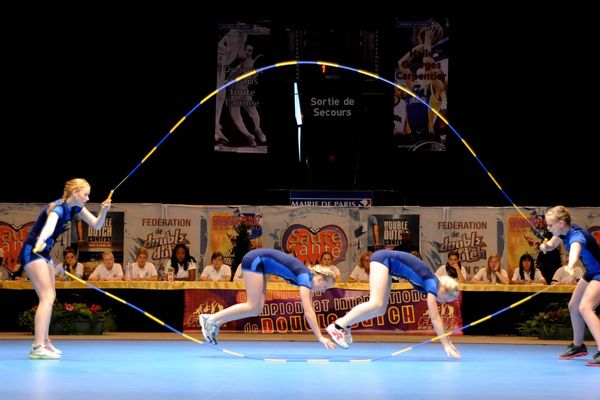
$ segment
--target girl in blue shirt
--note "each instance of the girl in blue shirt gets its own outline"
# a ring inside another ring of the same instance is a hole
[[[30,355],[31,359],[59,359],[62,352],[52,345],[48,338],[48,333],[55,296],[55,270],[46,260],[50,260],[50,252],[57,239],[70,225],[71,220],[77,215],[84,221],[96,229],[100,229],[103,225],[111,203],[109,198],[102,205],[102,209],[97,217],[84,207],[89,200],[91,186],[85,179],[75,178],[66,182],[62,197],[43,208],[27,237],[19,255],[19,262],[25,268],[39,299],[39,302],[35,318],[35,337]]]
[[[569,211],[566,207],[559,205],[547,210],[545,217],[548,231],[552,233],[552,238],[540,245],[540,251],[546,252],[555,249],[562,241],[566,250],[569,254],[568,263],[564,270],[573,277],[575,264],[579,258],[586,269],[583,278],[579,280],[569,302],[569,308],[573,331],[573,342],[559,358],[568,359],[589,354],[583,340],[586,323],[595,340],[598,347],[598,351],[587,365],[592,366],[600,366],[600,320],[594,311],[600,305],[600,247],[592,235],[586,230],[576,225],[571,223],[571,216]]]
[[[217,336],[220,326],[228,322],[261,314],[265,302],[267,273],[281,277],[291,284],[299,287],[301,302],[304,310],[304,314],[312,331],[319,341],[328,349],[334,349],[336,345],[321,333],[316,315],[312,305],[312,291],[325,291],[335,284],[335,273],[329,268],[320,266],[310,269],[294,257],[278,250],[268,249],[257,249],[249,252],[243,257],[241,265],[248,301],[231,306],[212,315],[206,314],[200,315],[199,320],[203,335],[207,342],[217,344]]]
[[[391,250],[381,250],[376,252],[371,256],[370,267],[370,292],[369,301],[359,304],[349,311],[346,315],[327,327],[327,331],[334,341],[342,348],[348,348],[352,342],[350,327],[355,324],[385,314],[392,284],[392,276],[406,279],[413,285],[414,289],[427,296],[427,304],[431,321],[436,334],[440,336],[445,334],[444,327],[437,306],[437,302],[443,303],[456,299],[458,295],[458,284],[456,280],[448,276],[437,277],[433,272],[423,261],[409,253]],[[447,354],[452,357],[457,358],[462,357],[459,352],[448,337],[444,337],[440,340]]]

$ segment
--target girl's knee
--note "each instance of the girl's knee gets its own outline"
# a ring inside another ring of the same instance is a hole
[[[253,315],[257,316],[261,314],[262,313],[263,305],[264,304],[258,303],[254,304],[250,304],[250,311]]]
[[[377,313],[377,315],[382,315],[386,312],[387,308],[387,302],[385,301],[371,301],[373,308]]]
[[[53,291],[49,291],[41,293],[39,301],[41,302],[53,304],[56,298],[56,293]]]
[[[587,313],[594,313],[594,309],[590,304],[582,302],[582,303],[579,304],[577,309],[580,314],[583,315]]]
[[[378,308],[377,309],[377,315],[380,316],[385,314],[387,309],[387,305],[384,305]]]
[[[578,303],[571,300],[568,305],[568,308],[570,312],[574,312],[579,311],[580,307],[581,307],[581,303],[578,304]]]

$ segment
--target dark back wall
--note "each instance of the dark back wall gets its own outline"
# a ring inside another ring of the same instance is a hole
[[[236,13],[224,16],[200,14],[184,9],[167,12],[161,9],[146,10],[144,14],[132,11],[82,13],[81,18],[68,18],[55,9],[51,18],[42,12],[18,18],[20,28],[9,33],[5,55],[4,126],[2,138],[4,169],[1,202],[47,202],[59,196],[65,180],[80,175],[92,183],[92,201],[100,201],[117,185],[184,114],[215,88],[217,21],[247,21],[258,15],[272,21],[273,36],[282,61],[291,58],[285,43],[287,28],[324,30],[362,27],[381,31],[381,76],[392,79],[388,29],[396,16],[409,19],[445,16],[450,17],[451,57],[450,61],[449,118],[517,205],[595,205],[600,202],[591,195],[595,181],[597,144],[593,108],[585,100],[593,94],[593,70],[584,69],[588,53],[586,31],[590,24],[569,17],[567,11],[548,11],[556,16],[542,19],[535,13],[516,12],[509,5],[497,10],[493,5],[475,18],[450,10],[402,10],[406,14],[355,10],[354,17],[342,19],[336,11],[314,13],[309,17],[277,17],[268,12],[247,16]],[[326,161],[314,164],[310,171],[295,161],[293,121],[290,131],[270,135],[270,155],[218,154],[213,153],[214,99],[199,108],[114,194],[115,202],[150,202],[204,204],[287,204],[288,189],[375,190],[375,204],[504,206],[510,204],[463,145],[452,136],[446,153],[398,153],[387,143],[392,98],[389,108],[373,106],[364,112],[370,116],[343,134],[349,138],[344,144],[329,146]],[[290,74],[274,70],[260,79],[276,88]],[[373,90],[384,98],[390,89],[383,85],[361,90]],[[292,100],[287,89],[281,92],[283,108]]]

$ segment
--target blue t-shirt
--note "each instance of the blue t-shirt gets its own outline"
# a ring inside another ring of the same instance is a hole
[[[595,274],[600,273],[600,247],[594,237],[586,230],[577,225],[573,224],[565,236],[560,236],[565,246],[566,251],[570,252],[571,245],[576,242],[580,243],[582,248],[580,254],[580,260],[586,269],[588,274]]]
[[[78,206],[70,207],[60,199],[54,202],[63,204],[58,204],[51,210],[58,215],[58,220],[53,232],[46,241],[46,246],[41,254],[47,258],[54,244],[60,235],[68,228],[73,217],[80,212],[82,208]],[[22,250],[29,249],[34,247],[48,218],[48,209],[50,205],[48,205],[42,209],[35,223],[29,232]]]
[[[291,284],[298,286],[304,286],[310,289],[312,288],[312,275],[309,269],[301,262],[296,258],[281,251],[272,249],[257,249],[249,252],[243,257],[241,265],[243,270],[272,274],[281,277]]]
[[[438,293],[438,287],[439,281],[433,272],[423,261],[409,253],[399,251],[385,250],[381,250],[375,252],[371,257],[371,262],[378,262],[388,267],[390,275],[408,280],[413,285],[414,289],[423,294],[432,293],[437,297]]]

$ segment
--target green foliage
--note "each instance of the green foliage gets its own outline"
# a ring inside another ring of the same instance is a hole
[[[570,316],[568,308],[568,301],[560,302],[556,302],[550,303],[546,306],[544,311],[517,325],[517,331],[523,336],[539,337],[541,339],[553,339],[568,340],[573,338],[573,333]],[[586,325],[584,332],[584,340],[594,340],[587,326]],[[600,313],[600,308],[597,312]]]
[[[517,325],[517,331],[523,336],[530,336],[539,337],[537,336],[550,337],[556,335],[559,326],[563,326],[566,325],[570,327],[571,323],[568,307],[566,303],[560,303],[554,302],[548,304],[543,312],[538,313],[529,319]]]
[[[102,307],[96,304],[89,305],[84,303],[67,303],[55,302],[53,308],[51,325],[59,325],[66,333],[73,334],[78,334],[78,323],[86,322],[93,326],[102,322],[102,332],[113,331],[117,329],[114,316],[112,314],[110,309],[105,311]],[[27,331],[33,332],[35,323],[35,315],[38,305],[20,314],[17,321],[19,325]]]

